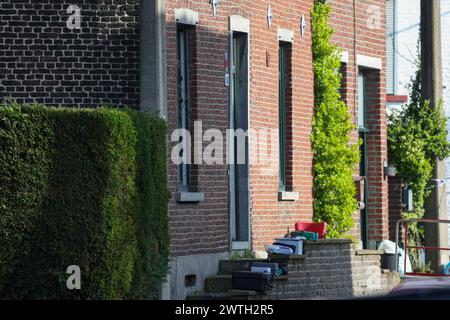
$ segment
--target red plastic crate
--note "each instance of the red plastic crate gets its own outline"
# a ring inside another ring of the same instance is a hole
[[[303,231],[314,232],[318,233],[319,237],[319,239],[323,239],[326,233],[326,222],[316,223],[310,222],[312,223],[304,222],[297,222],[295,225],[295,230],[298,231]]]

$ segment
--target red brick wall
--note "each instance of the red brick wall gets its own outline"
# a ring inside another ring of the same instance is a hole
[[[252,193],[251,202],[253,234],[252,232],[253,250],[264,250],[264,246],[273,242],[273,238],[283,236],[289,227],[293,231],[295,222],[300,221],[310,221],[312,217],[312,156],[310,139],[314,100],[313,91],[312,55],[311,50],[310,15],[313,1],[271,1],[272,12],[274,17],[271,28],[267,28],[266,17],[268,1],[253,1],[253,10],[258,16],[252,15],[251,22],[252,55],[251,114],[251,128],[256,129],[262,127],[278,129],[278,51],[277,28],[289,29],[294,31],[294,40],[292,44],[292,104],[289,109],[288,124],[292,125],[289,137],[293,148],[287,156],[288,172],[291,176],[287,179],[293,191],[301,193],[299,201],[291,202],[279,202],[278,197],[278,166],[275,166],[275,171],[271,172],[254,165],[251,171],[251,187]],[[307,20],[307,27],[304,38],[301,37],[300,26],[302,14]],[[269,59],[268,67],[265,60],[268,53]],[[257,151],[252,149],[253,154]]]
[[[402,202],[402,190],[403,182],[400,177],[388,177],[389,183],[389,238],[391,241],[395,241],[396,226],[396,222],[402,218],[403,205]],[[399,237],[403,236],[400,227],[399,233]]]
[[[175,8],[188,8],[199,13],[199,24],[196,29],[195,55],[194,59],[196,74],[195,83],[195,92],[191,92],[193,112],[191,116],[195,121],[199,120],[203,121],[203,130],[210,128],[220,128],[224,133],[228,126],[228,88],[224,86],[224,55],[228,49],[227,31],[228,27],[228,17],[232,11],[237,11],[239,6],[231,6],[232,1],[221,1],[218,17],[213,17],[211,7],[206,1],[183,1],[171,0],[166,2],[166,27],[167,62],[168,116],[169,138],[172,131],[177,128],[177,65]],[[193,176],[197,191],[204,192],[205,201],[197,204],[178,204],[175,200],[175,195],[178,190],[178,167],[172,164],[169,157],[169,165],[168,169],[170,190],[173,196],[169,204],[170,224],[172,240],[171,245],[171,256],[222,252],[227,251],[229,247],[228,178],[226,165],[199,165],[194,167]],[[173,142],[168,145],[173,146]]]
[[[278,198],[278,162],[271,170],[254,164],[250,169],[251,232],[252,250],[264,250],[264,246],[271,243],[274,237],[285,235],[288,227],[292,230],[295,222],[312,220],[312,156],[310,138],[314,102],[311,42],[311,16],[312,0],[294,1],[271,1],[273,19],[271,29],[267,24],[267,11],[268,1],[220,1],[216,18],[212,13],[211,5],[206,1],[168,0],[167,6],[168,119],[170,132],[177,127],[176,56],[176,27],[174,15],[174,8],[189,8],[199,13],[199,21],[196,38],[196,68],[197,72],[195,106],[198,119],[203,121],[203,129],[218,128],[224,132],[228,127],[228,87],[224,86],[224,56],[228,49],[228,17],[235,14],[250,19],[250,129],[264,128],[278,130],[278,49],[277,28],[285,28],[295,31],[292,47],[292,104],[289,108],[288,120],[293,126],[288,136],[293,146],[288,157],[288,181],[294,191],[300,193],[300,200],[293,202],[280,202]],[[332,1],[335,10],[331,21],[337,30],[332,39],[349,52],[350,60],[346,67],[344,92],[346,101],[353,116],[357,113],[356,94],[357,67],[355,63],[355,52],[383,59],[383,69],[373,88],[370,126],[373,131],[373,143],[369,165],[371,192],[371,207],[369,211],[369,221],[372,227],[371,239],[380,239],[388,236],[387,217],[387,183],[382,174],[382,164],[386,157],[384,73],[385,63],[385,27],[373,30],[366,27],[368,3],[379,6],[384,20],[385,0],[356,2],[356,33],[352,0]],[[207,166],[202,165],[197,167],[196,179],[199,191],[204,192],[205,201],[198,204],[177,204],[173,197],[170,203],[172,251],[173,256],[226,251],[229,247],[228,165]],[[172,194],[177,192],[178,168],[169,162],[169,181]],[[307,26],[304,38],[300,34],[300,25],[302,14],[306,17]],[[354,234],[359,236],[359,213],[355,213],[356,223]],[[251,156],[257,153],[257,146],[250,144]],[[357,131],[352,136],[356,142]]]
[[[369,240],[380,240],[389,238],[388,221],[388,187],[387,180],[383,175],[384,162],[387,158],[386,116],[385,71],[386,66],[385,39],[386,32],[385,27],[385,0],[372,0],[364,1],[344,0],[332,2],[334,10],[331,22],[336,31],[332,40],[349,53],[349,62],[346,67],[344,97],[355,123],[358,107],[357,77],[359,68],[356,63],[356,54],[360,54],[379,58],[383,60],[381,72],[375,71],[368,72],[367,86],[368,96],[368,127],[370,131],[368,138],[368,171],[369,199],[368,208]],[[355,215],[356,224],[352,234],[359,236],[359,211]],[[375,19],[379,24],[370,24],[374,17],[376,12],[381,20]],[[352,135],[353,141],[357,141],[358,134],[356,130]]]
[[[224,86],[224,56],[228,49],[228,16],[237,14],[250,19],[250,127],[254,129],[263,128],[278,130],[278,48],[277,27],[291,29],[296,33],[292,49],[292,60],[294,71],[292,75],[292,103],[289,120],[293,122],[292,131],[289,135],[295,148],[288,156],[289,169],[293,179],[288,179],[295,191],[300,192],[300,201],[289,203],[278,202],[278,163],[272,173],[255,165],[250,168],[251,212],[253,250],[261,250],[277,236],[283,235],[289,226],[292,230],[295,221],[312,219],[312,156],[310,144],[310,137],[313,106],[313,82],[311,56],[311,40],[309,28],[302,40],[300,33],[300,24],[302,13],[309,20],[312,1],[270,1],[274,18],[270,30],[267,24],[267,2],[243,1],[220,1],[216,18],[212,13],[211,5],[202,1],[168,1],[167,7],[168,120],[170,132],[177,127],[176,56],[176,27],[174,15],[174,8],[188,8],[199,13],[199,24],[197,28],[196,56],[197,72],[195,107],[198,119],[203,121],[203,129],[218,128],[224,132],[228,127],[228,88]],[[197,167],[196,178],[198,182],[198,191],[204,192],[205,201],[198,204],[178,204],[172,197],[170,209],[173,256],[224,251],[229,250],[228,169],[227,165],[208,166],[202,165]],[[178,168],[169,162],[169,181],[172,194],[177,192]],[[250,146],[252,156],[257,151],[255,146]]]

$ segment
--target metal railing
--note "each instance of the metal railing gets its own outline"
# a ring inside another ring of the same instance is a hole
[[[418,219],[401,219],[397,221],[396,226],[395,242],[396,242],[395,248],[396,270],[398,273],[399,269],[399,254],[398,250],[399,240],[399,234],[400,224],[402,224],[404,231],[404,241],[403,243],[404,247],[403,251],[404,251],[403,261],[404,269],[404,276],[421,276],[444,277],[449,277],[450,275],[440,274],[432,274],[412,272],[407,272],[407,265],[408,249],[423,250],[450,251],[450,247],[423,246],[408,246],[408,224],[418,222],[431,223],[438,224],[443,223],[450,224],[450,220]]]

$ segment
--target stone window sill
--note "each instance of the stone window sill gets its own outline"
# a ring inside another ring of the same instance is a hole
[[[293,202],[294,201],[298,201],[299,199],[299,193],[297,192],[281,192],[281,190],[278,194],[279,201],[289,201]]]
[[[179,203],[196,203],[203,202],[204,200],[204,193],[200,192],[177,192],[176,197],[176,201]]]

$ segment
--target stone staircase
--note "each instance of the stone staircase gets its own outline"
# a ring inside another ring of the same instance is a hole
[[[257,300],[300,299],[317,299],[328,298],[337,299],[383,295],[389,292],[400,280],[398,273],[381,269],[381,252],[372,250],[357,250],[349,239],[337,240],[306,241],[304,255],[291,255],[287,260],[285,256],[270,256],[268,260],[249,259],[241,260],[220,260],[219,265],[219,271],[217,275],[206,278],[203,292],[188,297],[187,300]],[[250,271],[252,262],[268,262],[268,261],[286,265],[289,274],[285,276],[275,277],[276,285],[271,291],[264,293],[242,290],[232,290],[232,273],[239,271]]]
[[[240,290],[232,290],[232,273],[240,271],[250,271],[252,261],[253,262],[267,262],[267,260],[249,259],[243,259],[241,260],[221,260],[219,264],[219,274],[205,279],[204,290],[202,293],[188,297],[187,300],[263,300],[268,298],[268,294],[254,291]]]

